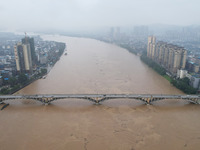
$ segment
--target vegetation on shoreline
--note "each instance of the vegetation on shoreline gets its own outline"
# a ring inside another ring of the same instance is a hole
[[[0,94],[3,95],[8,94],[12,94],[17,91],[33,82],[34,81],[40,78],[46,74],[47,72],[47,70],[45,69],[41,69],[41,72],[39,73],[34,75],[29,79],[27,75],[23,74],[21,74],[15,77],[10,78],[7,82],[9,83],[4,83],[7,85],[5,86],[0,90]]]
[[[197,89],[196,89],[189,85],[189,79],[186,77],[182,79],[175,79],[177,80],[172,79],[170,83],[174,86],[182,91],[187,94],[196,94],[197,93]]]
[[[174,86],[182,91],[187,94],[195,94],[197,93],[197,89],[196,89],[191,86],[190,86],[189,82],[190,82],[188,78],[186,77],[182,79],[175,79],[167,75],[166,74],[166,70],[161,66],[155,62],[151,59],[146,56],[146,54],[143,54],[140,58],[142,61],[154,70],[161,75],[166,79]]]
[[[48,64],[55,65],[55,64],[60,58],[62,54],[63,54],[66,47],[66,44],[61,42],[56,42],[56,49],[51,50],[55,52],[57,50],[59,51],[57,53],[53,53],[49,55],[48,60]]]
[[[167,75],[162,76],[169,81],[171,84],[172,78]]]
[[[119,46],[126,49],[130,52],[135,54],[136,56],[137,52],[127,44],[119,44]]]
[[[142,61],[154,70],[158,73],[163,76],[166,75],[166,70],[158,64],[151,59],[147,57],[147,56],[143,54],[140,58]]]

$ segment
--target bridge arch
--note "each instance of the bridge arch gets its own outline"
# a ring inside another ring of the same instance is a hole
[[[200,104],[200,95],[153,95],[143,94],[139,95],[135,94],[56,94],[52,95],[10,95],[0,96],[0,103],[7,100],[24,99],[31,99],[33,100],[42,102],[44,104],[48,104],[54,101],[62,99],[69,99],[67,98],[74,99],[84,99],[95,103],[98,104],[101,102],[110,100],[111,99],[132,99],[136,100],[141,101],[147,104],[151,104],[153,102],[163,100],[172,99],[176,99],[185,100],[192,103],[196,104]]]

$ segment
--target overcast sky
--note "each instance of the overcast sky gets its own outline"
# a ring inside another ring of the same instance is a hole
[[[161,24],[184,25],[200,25],[200,0],[0,0],[0,29],[41,29],[55,29],[64,30],[89,27],[116,26],[129,26],[138,25]]]

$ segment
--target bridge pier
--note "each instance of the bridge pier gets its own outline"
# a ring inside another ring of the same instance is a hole
[[[200,99],[199,100],[198,98],[197,103],[200,104]]]
[[[0,100],[0,104],[4,104],[3,100],[6,100],[1,98]]]
[[[151,101],[153,101],[149,98],[145,99],[145,104],[147,105],[151,105]]]
[[[146,101],[145,104],[148,105],[152,105],[151,102],[152,101]]]
[[[46,106],[50,104],[49,99],[47,98],[41,98],[41,100],[40,101]]]
[[[196,102],[198,104],[200,104],[200,99],[197,99]]]
[[[100,103],[97,99],[94,104],[96,105],[100,105]]]
[[[51,103],[45,103],[47,102],[43,103],[46,107],[47,106]]]
[[[196,104],[200,104],[200,99],[197,98],[194,100]]]

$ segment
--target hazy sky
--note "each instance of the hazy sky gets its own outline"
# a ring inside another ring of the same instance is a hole
[[[74,28],[81,28],[97,26],[97,27],[106,26],[123,26],[144,25],[155,24],[159,23],[163,24],[182,25],[200,25],[200,0],[0,0],[0,29],[53,29],[66,30]]]

